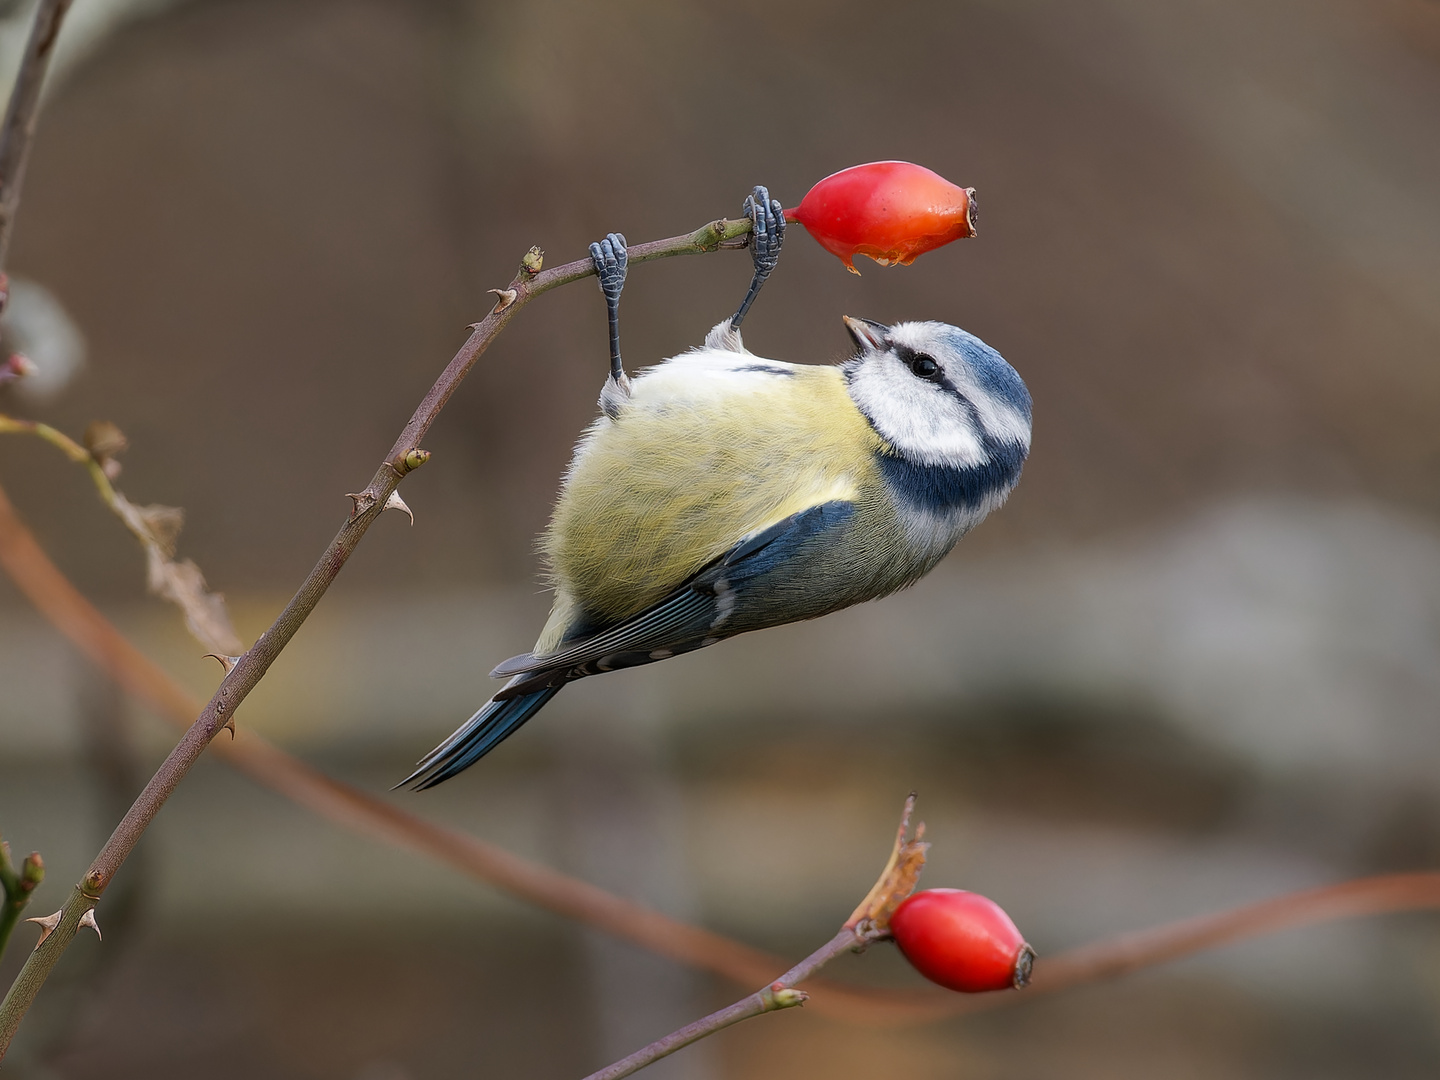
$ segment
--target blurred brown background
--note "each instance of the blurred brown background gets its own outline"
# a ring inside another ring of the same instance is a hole
[[[33,284],[12,317],[55,346],[42,382],[0,406],[74,431],[105,417],[132,439],[120,485],[133,499],[186,507],[181,549],[227,597],[247,640],[262,630],[315,559],[415,403],[532,242],[563,262],[608,230],[657,239],[731,213],[757,181],[791,207],[827,172],[869,159],[914,159],[979,192],[980,235],[901,268],[850,275],[797,228],[745,331],[754,352],[827,363],[847,349],[839,316],[949,319],[983,336],[1019,368],[1036,399],[1035,448],[1017,494],[918,589],[881,603],[575,687],[483,764],[437,792],[394,799],[681,916],[798,957],[826,939],[874,878],[904,794],[915,787],[935,845],[926,882],[980,889],[1004,904],[1040,951],[1351,875],[1440,864],[1440,5],[1431,0],[1130,0],[793,4],[436,0],[77,0],[32,162],[10,269]],[[582,1075],[737,994],[737,990],[532,911],[422,861],[355,840],[206,761],[163,812],[98,943],[79,941],[0,1076],[407,1078]],[[418,524],[387,515],[239,718],[325,769],[382,792],[488,694],[488,667],[529,645],[545,611],[532,550],[575,435],[591,416],[606,361],[602,300],[582,284],[528,309],[483,359],[426,441],[436,458],[405,484]],[[1440,1068],[1440,928],[1409,916],[1304,930],[1005,1012],[900,1032],[847,1027],[804,1011],[750,1022],[654,1068],[656,1079],[743,1077],[1432,1077]],[[36,910],[52,909],[118,815],[87,753],[112,710],[133,723],[138,774],[149,774],[170,733],[105,688],[6,582],[0,582],[0,831],[52,867]],[[172,612],[144,594],[142,557],[76,471],[48,447],[13,437],[0,444],[0,481],[67,574],[197,693],[217,679]],[[737,303],[749,276],[743,253],[639,266],[624,296],[625,355],[632,368],[687,348]],[[917,978],[883,948],[835,966],[837,975],[913,985]],[[15,55],[30,6],[7,4],[0,53]],[[32,937],[20,930],[0,973],[6,981]]]

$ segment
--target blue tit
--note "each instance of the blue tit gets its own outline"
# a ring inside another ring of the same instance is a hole
[[[742,310],[710,331],[703,345],[625,379],[612,318],[612,372],[601,398],[602,414],[580,437],[542,544],[554,597],[553,609],[532,651],[501,663],[491,675],[508,680],[499,692],[422,761],[405,783],[426,789],[466,769],[529,719],[567,683],[583,677],[671,658],[749,631],[810,619],[898,591],[928,573],[969,529],[1002,504],[1017,482],[1031,442],[1031,400],[1023,380],[998,352],[964,330],[939,322],[882,323],[844,317],[857,350],[837,366],[798,365],[761,358],[745,349],[737,324],[758,287],[753,284]],[[624,239],[614,234],[592,250],[608,300],[623,272]],[[767,195],[752,213],[758,228],[774,224]]]

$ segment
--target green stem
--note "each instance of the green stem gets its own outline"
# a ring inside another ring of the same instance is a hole
[[[13,865],[8,843],[0,840],[0,888],[3,892],[3,900],[0,904],[0,957],[3,957],[10,936],[33,892],[43,879],[44,867],[38,853],[34,852],[24,860],[19,871]]]
[[[60,921],[53,931],[35,948],[17,976],[0,1006],[0,1060],[10,1043],[20,1023],[45,981],[79,928],[80,920],[96,904],[98,897],[88,896],[80,886],[76,886],[62,910]]]

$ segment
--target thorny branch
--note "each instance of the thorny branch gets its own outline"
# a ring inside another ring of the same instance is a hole
[[[0,269],[4,266],[13,234],[14,221],[18,209],[24,174],[37,121],[42,87],[61,25],[72,0],[40,0],[30,34],[19,67],[0,135]],[[0,305],[3,305],[4,290],[0,287]]]
[[[908,834],[916,797],[913,793],[907,799],[891,856],[875,885],[834,937],[826,944],[759,991],[679,1029],[586,1078],[590,1080],[619,1080],[682,1048],[745,1019],[804,1004],[810,995],[794,988],[841,953],[863,951],[872,942],[890,937],[889,920],[896,907],[913,891],[924,864],[928,844],[921,840],[925,827],[920,823],[912,840]]]
[[[489,315],[472,327],[470,336],[436,381],[364,491],[351,495],[353,510],[311,573],[271,627],[239,658],[226,658],[227,672],[221,685],[139,795],[91,865],[20,972],[0,1007],[0,1057],[49,973],[81,925],[95,926],[94,907],[161,807],[221,729],[232,726],[234,713],[311,613],[371,525],[389,505],[402,478],[430,457],[417,445],[477,359],[521,307],[545,291],[595,273],[588,259],[545,271],[541,251],[533,248]],[[630,250],[631,261],[638,262],[675,255],[707,252],[736,244],[751,227],[748,220],[730,221],[721,219],[683,236],[643,244]]]

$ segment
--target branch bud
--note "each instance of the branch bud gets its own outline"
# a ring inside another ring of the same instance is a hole
[[[532,277],[540,272],[543,267],[544,251],[537,246],[532,246],[522,258],[521,263],[521,270],[526,274]]]
[[[403,472],[407,473],[419,468],[428,462],[432,456],[430,451],[419,448],[412,448],[402,457]]]
[[[22,893],[28,893],[34,890],[44,879],[45,869],[43,861],[38,852],[32,852],[23,861],[19,878],[19,883]]]
[[[26,356],[20,353],[12,353],[0,366],[0,386],[33,374],[37,369],[35,364]]]
[[[761,992],[761,996],[767,1011],[773,1011],[802,1005],[809,997],[807,992],[794,988],[786,987],[776,982]]]

